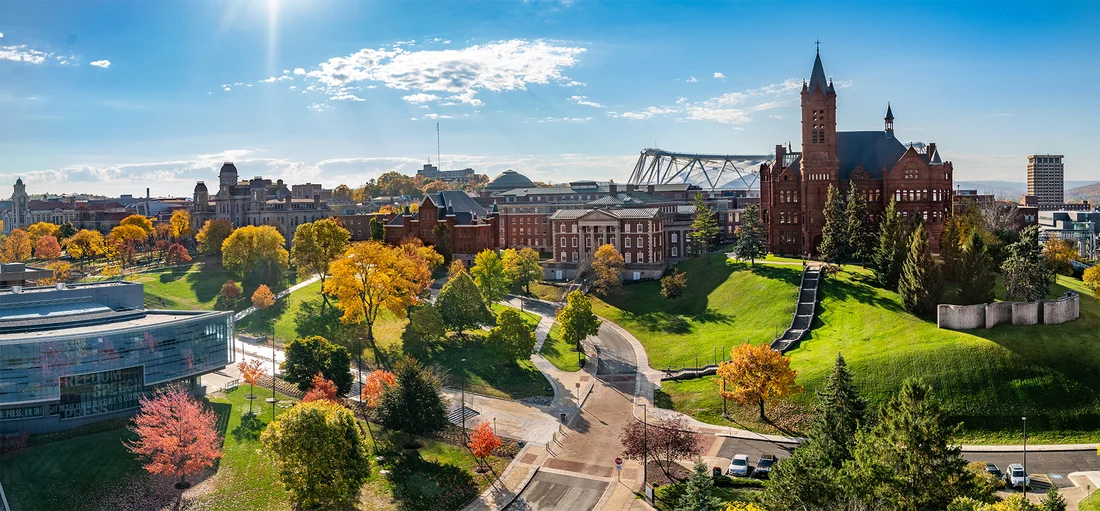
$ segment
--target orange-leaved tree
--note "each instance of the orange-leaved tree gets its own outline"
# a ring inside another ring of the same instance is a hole
[[[254,292],[251,299],[254,306],[258,309],[263,310],[272,306],[275,301],[275,296],[266,284],[261,284]]]
[[[310,388],[302,399],[302,402],[309,402],[321,400],[325,400],[333,402],[337,402],[337,388],[335,383],[325,378],[322,373],[318,373],[312,377]]]
[[[250,388],[248,397],[250,406],[248,414],[252,414],[252,401],[255,397],[253,393],[254,386],[259,383],[260,379],[268,374],[264,368],[265,363],[259,359],[241,360],[237,366],[243,380],[250,385]]]
[[[180,386],[172,385],[157,390],[153,397],[142,397],[140,404],[141,408],[129,429],[138,435],[138,440],[124,443],[131,452],[145,459],[144,468],[152,474],[169,476],[178,479],[177,488],[185,488],[187,476],[195,475],[212,466],[215,460],[221,456],[220,443],[216,428],[217,418],[213,411],[204,408],[203,404]]]
[[[375,370],[366,377],[363,386],[361,394],[361,398],[365,406],[372,409],[377,407],[379,402],[386,387],[396,384],[396,379],[394,374],[388,371],[382,370]]]
[[[765,402],[771,402],[801,391],[795,382],[798,373],[790,368],[790,360],[765,344],[755,345],[746,343],[738,346],[731,350],[731,360],[720,365],[717,371],[716,382],[721,385],[719,392],[721,396],[743,405],[750,404],[758,404],[760,419],[766,420],[764,408]]]
[[[54,236],[48,235],[39,236],[34,253],[36,258],[43,259],[55,259],[61,256],[61,247],[58,241]]]
[[[473,455],[479,464],[479,471],[483,472],[486,466],[485,461],[502,443],[502,439],[495,434],[490,424],[486,422],[480,422],[471,435],[469,440],[468,445]]]

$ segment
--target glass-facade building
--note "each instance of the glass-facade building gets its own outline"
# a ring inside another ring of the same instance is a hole
[[[139,398],[161,384],[177,382],[199,392],[199,376],[221,369],[234,362],[232,312],[146,310],[129,306],[144,292],[140,284],[121,282],[111,286],[89,287],[34,288],[15,293],[0,290],[0,433],[37,433],[66,429],[91,422],[135,413]]]

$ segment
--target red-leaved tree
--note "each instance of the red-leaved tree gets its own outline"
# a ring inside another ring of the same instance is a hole
[[[250,385],[250,389],[248,397],[250,405],[249,414],[252,414],[252,401],[255,397],[253,391],[254,385],[258,384],[260,379],[267,374],[264,367],[266,363],[259,359],[251,359],[247,361],[243,360],[239,362],[238,369],[243,380]]]
[[[361,395],[362,402],[369,408],[376,408],[386,387],[392,385],[396,384],[396,378],[392,372],[381,370],[375,370],[368,375],[363,384]]]
[[[186,248],[182,245],[178,243],[172,243],[167,249],[165,256],[166,264],[173,265],[190,262],[192,258],[190,257]]]
[[[302,402],[308,402],[321,400],[325,400],[338,403],[337,398],[338,391],[334,382],[325,378],[322,373],[318,373],[312,377],[310,388],[302,399]]]
[[[478,472],[485,472],[485,460],[502,444],[502,440],[494,433],[491,425],[486,422],[480,422],[472,434],[468,442],[468,446],[479,464]]]
[[[648,422],[648,438],[645,438],[646,429],[641,421],[632,421],[623,428],[620,439],[624,449],[623,456],[629,459],[643,459],[643,454],[658,465],[667,477],[672,481],[671,467],[678,460],[686,460],[694,458],[702,448],[700,435],[690,430],[686,421],[681,417],[659,418]]]
[[[213,411],[205,409],[201,402],[186,392],[181,386],[171,385],[157,390],[155,395],[141,398],[140,410],[129,429],[138,435],[138,440],[131,442],[123,441],[128,450],[146,460],[144,468],[152,474],[178,478],[177,488],[185,488],[187,476],[195,475],[212,466],[215,460],[221,456],[220,443],[216,427],[217,419]]]

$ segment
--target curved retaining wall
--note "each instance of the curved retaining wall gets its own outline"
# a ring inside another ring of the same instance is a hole
[[[1067,292],[1063,297],[1054,300],[1035,302],[997,302],[988,304],[962,305],[940,304],[937,309],[937,324],[939,328],[955,330],[964,330],[984,327],[988,329],[1000,324],[1028,325],[1043,324],[1060,324],[1079,318],[1080,297],[1076,292]]]

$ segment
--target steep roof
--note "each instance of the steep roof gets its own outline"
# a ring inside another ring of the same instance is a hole
[[[850,173],[857,165],[861,165],[873,179],[882,179],[883,168],[892,168],[900,159],[907,149],[903,144],[883,131],[856,131],[854,132],[837,132],[837,140],[836,147],[840,179],[848,179]]]
[[[888,101],[888,108],[884,118],[886,120],[892,120],[894,119],[894,115],[892,113],[892,109]]]
[[[829,92],[829,85],[824,72],[822,63],[819,51],[815,58],[808,89],[811,93],[818,88],[824,93]]]

